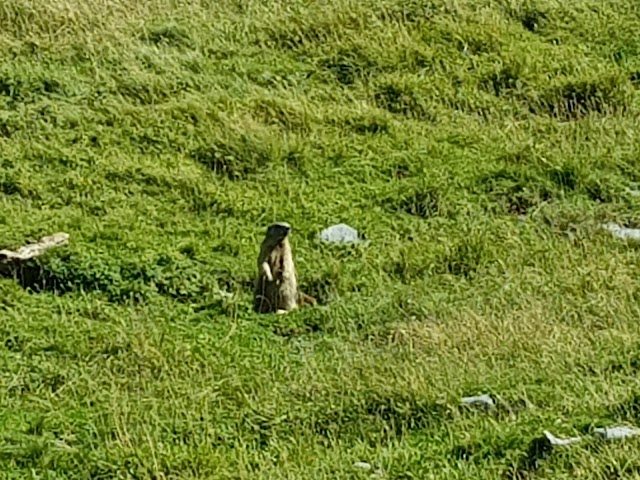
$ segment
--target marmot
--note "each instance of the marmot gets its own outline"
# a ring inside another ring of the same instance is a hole
[[[258,274],[255,282],[254,311],[261,313],[274,313],[282,314],[294,309],[303,304],[315,304],[316,300],[298,290],[297,279],[291,246],[288,239],[291,229],[289,224],[282,222],[271,224],[267,229],[266,234],[261,246],[258,258]]]

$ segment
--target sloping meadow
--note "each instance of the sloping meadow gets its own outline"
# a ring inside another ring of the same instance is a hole
[[[639,158],[640,14],[632,1],[336,1],[68,1],[4,0],[0,14],[0,248],[18,246],[55,231],[69,232],[72,242],[42,260],[35,276],[0,279],[0,465],[1,478],[363,478],[379,468],[387,478],[631,478],[640,472],[635,442],[573,447],[541,461],[531,461],[530,443],[546,429],[567,436],[618,423],[638,424],[638,247],[614,238],[600,226],[607,222],[640,227]],[[285,316],[255,315],[250,308],[257,250],[267,224],[276,220],[290,222],[301,287],[320,304]],[[365,234],[369,244],[346,247],[321,244],[316,235],[329,224],[348,223]],[[495,412],[483,415],[458,408],[461,396],[488,393],[501,400]],[[370,473],[352,466],[357,460],[371,463]]]

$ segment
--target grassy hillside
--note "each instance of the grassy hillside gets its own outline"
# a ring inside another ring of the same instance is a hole
[[[246,0],[2,0],[0,12],[0,247],[15,247],[59,230],[71,234],[71,243],[43,260],[40,279],[0,279],[0,478],[67,479],[361,479],[372,474],[353,467],[354,461],[369,461],[389,479],[593,479],[640,478],[638,441],[577,445],[534,462],[528,447],[546,428],[563,437],[618,423],[640,424],[640,334],[639,249],[599,228],[604,221],[640,226],[640,199],[627,191],[640,183],[640,11],[632,0],[496,0],[326,0],[321,2]],[[287,316],[257,315],[251,311],[251,284],[259,242],[268,223],[290,221],[301,284],[322,304]],[[342,221],[358,228],[372,243],[344,249],[320,244],[315,237],[324,227]],[[474,413],[458,408],[461,396],[488,393],[502,400],[493,414]]]

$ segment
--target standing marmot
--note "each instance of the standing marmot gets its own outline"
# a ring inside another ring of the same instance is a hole
[[[271,225],[267,228],[266,234],[261,246],[258,258],[258,274],[255,282],[254,311],[261,313],[285,313],[302,304],[316,304],[315,299],[298,291],[297,279],[291,246],[288,239],[292,227],[286,223],[279,222]]]

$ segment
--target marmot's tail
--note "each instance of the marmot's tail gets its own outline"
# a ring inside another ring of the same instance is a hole
[[[317,300],[313,297],[304,293],[305,292],[299,292],[298,299],[299,306],[300,305],[313,305],[317,304]]]

